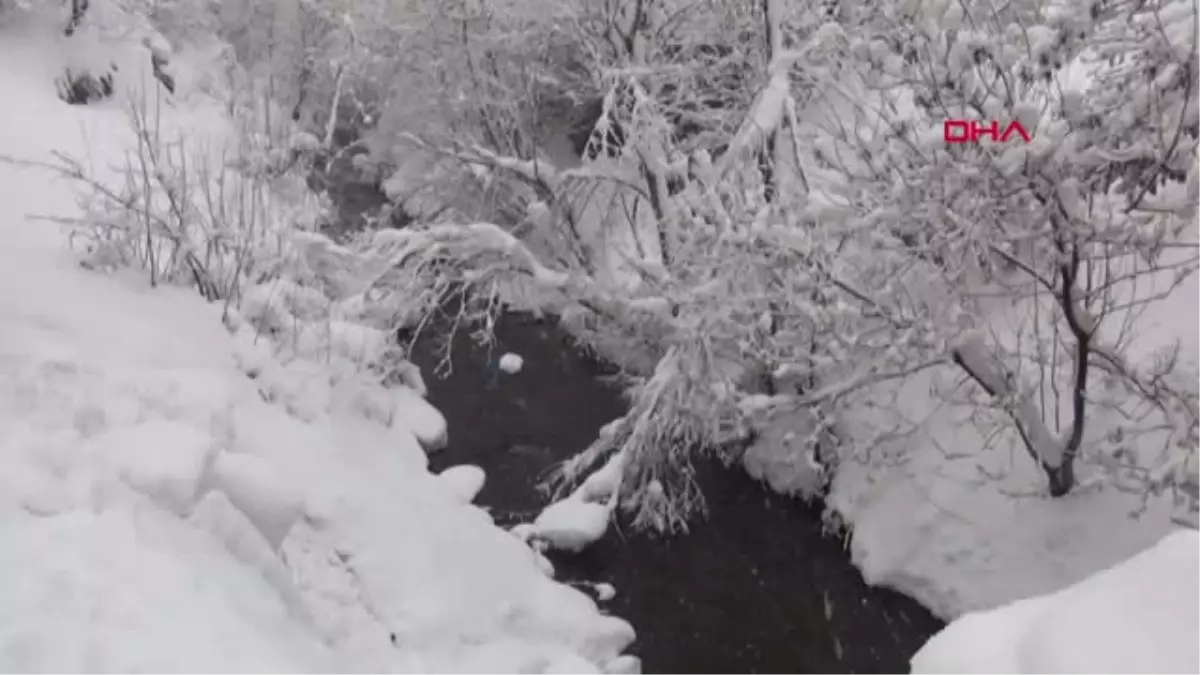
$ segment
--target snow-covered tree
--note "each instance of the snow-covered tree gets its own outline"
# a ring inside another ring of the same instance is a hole
[[[1064,495],[1076,485],[1075,462],[1086,450],[1118,471],[1122,485],[1135,475],[1152,491],[1196,481],[1183,470],[1195,452],[1197,416],[1195,377],[1176,367],[1174,354],[1164,354],[1158,367],[1134,366],[1124,353],[1139,312],[1195,273],[1196,100],[1195,2],[1067,2],[997,4],[987,2],[909,3],[891,7],[840,40],[848,59],[840,73],[851,81],[829,89],[844,122],[816,147],[822,170],[838,175],[842,202],[881,231],[869,262],[916,267],[939,285],[968,325],[933,325],[960,365],[1006,422],[1047,476],[1051,495]],[[942,124],[947,120],[1019,122],[1032,139],[947,145]],[[1161,451],[1136,458],[1132,435],[1158,433]],[[1004,304],[1017,325],[1007,334],[988,340]],[[1130,412],[1130,405],[1154,409],[1154,422]],[[1106,408],[1127,419],[1111,427]]]

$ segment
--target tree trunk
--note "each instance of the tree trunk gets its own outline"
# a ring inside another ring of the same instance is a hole
[[[1019,388],[1017,378],[990,350],[979,335],[974,335],[957,346],[953,352],[953,361],[961,368],[993,399],[1005,402],[1004,407],[1028,453],[1047,476],[1050,496],[1059,497],[1068,494],[1075,484],[1074,463],[1076,445],[1056,439],[1048,428],[1031,394]]]
[[[759,161],[759,168],[764,184],[764,197],[767,202],[775,202],[778,195],[783,156],[779,128],[775,127],[766,138],[764,148],[760,150]],[[765,37],[767,45],[768,68],[782,52],[782,33],[781,26],[784,13],[784,0],[762,0],[762,7],[765,25]]]

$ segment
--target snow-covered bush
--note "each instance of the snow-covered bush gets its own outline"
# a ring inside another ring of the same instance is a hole
[[[886,405],[878,385],[931,369],[958,374],[959,386],[937,396],[972,409],[990,438],[1024,448],[1046,475],[1052,496],[1076,487],[1075,462],[1087,461],[1087,478],[1148,494],[1195,486],[1196,387],[1184,363],[1165,352],[1152,366],[1127,356],[1132,325],[1140,311],[1189,278],[1196,268],[1194,245],[1183,232],[1196,216],[1185,198],[1195,199],[1195,55],[1188,2],[1019,5],[965,8],[955,3],[908,3],[873,12],[841,7],[832,17],[773,1],[762,4],[769,21],[732,11],[723,27],[744,61],[759,64],[715,109],[688,111],[707,127],[702,141],[688,140],[672,110],[671,59],[682,47],[656,42],[678,28],[699,49],[699,22],[633,12],[631,2],[600,18],[577,12],[575,26],[548,19],[546,30],[578,30],[604,94],[592,144],[616,142],[592,159],[555,156],[552,139],[522,148],[476,136],[401,135],[407,147],[476,168],[466,179],[509,183],[520,223],[458,226],[452,209],[438,225],[405,235],[432,248],[393,260],[422,271],[407,279],[438,305],[451,288],[485,335],[510,275],[533,278],[557,293],[553,305],[589,347],[627,361],[632,404],[626,427],[564,467],[570,480],[614,451],[628,451],[624,501],[643,524],[677,528],[701,503],[686,477],[689,458],[702,447],[736,459],[736,443],[804,416],[806,433],[789,435],[783,464],[810,466],[819,484],[833,476],[842,462],[895,463],[906,458],[878,451],[881,441],[914,432],[921,421],[873,414],[887,423],[847,434],[842,422]],[[1019,120],[1033,135],[1030,144],[947,145],[939,130],[946,119]],[[615,183],[635,196],[627,202],[594,196]]]
[[[77,185],[82,215],[69,221],[72,243],[84,251],[83,265],[101,272],[130,267],[145,273],[151,285],[178,284],[193,287],[208,300],[223,303],[227,328],[237,336],[243,371],[258,381],[261,394],[306,420],[347,407],[389,426],[413,426],[420,442],[432,450],[446,443],[445,420],[424,400],[425,384],[395,336],[402,324],[379,301],[347,288],[358,283],[360,261],[325,237],[313,233],[326,210],[326,200],[315,195],[304,184],[313,148],[312,136],[291,126],[290,136],[262,132],[271,125],[256,118],[242,120],[241,129],[220,118],[211,135],[200,137],[165,112],[164,92],[140,90],[126,83],[121,90],[128,95],[126,114],[130,128],[125,163],[115,171],[75,157],[56,155],[51,163],[13,161],[52,170]],[[182,92],[201,115],[224,103],[192,90]],[[107,21],[120,23],[112,6]],[[202,50],[196,58],[210,58],[212,50]],[[277,145],[274,137],[287,138],[287,145]]]
[[[1197,265],[1181,229],[1194,220],[1196,110],[1190,95],[1197,66],[1185,30],[1188,2],[1102,3],[1074,12],[1069,2],[995,9],[916,2],[869,13],[846,3],[831,15],[773,0],[685,16],[616,2],[615,12],[569,3],[548,14],[516,1],[463,18],[435,7],[336,6],[314,0],[291,8],[232,3],[214,18],[240,61],[278,79],[252,108],[269,118],[294,98],[299,127],[264,121],[262,136],[298,139],[282,151],[262,140],[244,161],[211,174],[246,181],[240,202],[267,204],[281,169],[298,157],[350,151],[334,138],[347,120],[369,129],[370,172],[403,169],[381,183],[403,202],[423,193],[432,224],[363,236],[344,248],[318,236],[265,236],[250,242],[212,235],[229,216],[199,218],[171,205],[200,166],[162,146],[145,106],[133,115],[140,148],[129,185],[109,205],[140,213],[133,226],[93,230],[92,247],[117,261],[141,261],[156,281],[186,279],[211,297],[233,298],[246,279],[253,288],[243,318],[294,356],[335,360],[384,384],[402,381],[421,391],[392,335],[402,328],[415,338],[439,311],[484,342],[514,288],[528,289],[593,351],[622,365],[632,404],[626,423],[563,468],[568,484],[616,452],[625,455],[622,501],[639,523],[676,529],[704,504],[690,481],[689,458],[706,450],[770,476],[767,467],[792,467],[808,495],[818,496],[843,463],[902,463],[905,453],[882,453],[878,441],[915,431],[920,422],[884,413],[850,431],[843,422],[885,405],[878,385],[929,369],[959,374],[960,384],[937,397],[973,410],[975,424],[997,426],[990,438],[1022,447],[1045,472],[1053,496],[1072,490],[1081,457],[1088,477],[1149,494],[1194,484],[1197,390],[1168,350],[1152,364],[1127,357],[1130,328],[1142,309],[1188,278]],[[944,120],[1019,120],[1034,136],[1027,144],[946,145],[938,130]],[[415,168],[438,184],[432,191],[406,181]],[[431,19],[423,35],[401,30],[414,17]],[[418,57],[439,59],[435,83]],[[299,65],[295,72],[272,69],[280,58]],[[1115,107],[1132,90],[1133,109]]]
[[[713,168],[704,146],[716,144],[722,124],[741,114],[725,107],[750,98],[734,77],[709,85],[721,101],[696,110],[685,87],[704,74],[688,54],[708,48],[693,28],[715,40],[729,26],[745,26],[749,17],[704,18],[683,28],[674,26],[666,42],[642,44],[655,30],[631,15],[607,17],[577,9],[576,21],[626,35],[603,45],[600,67],[633,59],[647,67],[655,57],[688,68],[680,78],[660,77],[651,82],[614,71],[601,89],[596,133],[583,129],[594,147],[624,137],[624,147],[598,147],[595,154],[612,157],[584,168],[557,165],[536,145],[495,144],[495,125],[528,133],[527,120],[491,116],[493,97],[460,101],[456,110],[478,104],[483,121],[476,140],[444,139],[451,147],[438,147],[438,134],[401,135],[411,149],[447,154],[452,161],[480,169],[471,175],[487,181],[493,173],[512,178],[535,221],[533,229],[514,238],[503,226],[442,224],[374,237],[372,253],[396,267],[379,286],[408,289],[399,296],[423,299],[417,315],[427,314],[451,300],[460,321],[472,324],[484,340],[516,276],[563,300],[554,306],[585,345],[627,368],[635,411],[617,436],[601,440],[564,474],[569,479],[615,452],[628,452],[632,477],[622,489],[640,524],[677,528],[703,503],[687,471],[688,459],[697,448],[729,450],[749,433],[739,402],[742,392],[762,393],[774,366],[793,363],[810,342],[811,326],[800,328],[821,278],[808,272],[801,257],[744,224],[762,221],[770,202],[752,192],[762,184],[754,167],[750,178],[729,159],[752,159],[760,120],[777,116],[784,102],[776,92],[762,98],[733,140],[737,148]],[[512,66],[550,88],[571,88],[566,81],[555,81],[537,55],[527,53]],[[671,121],[686,118],[693,128],[694,167],[670,138]],[[544,26],[547,51],[570,25],[550,20]],[[500,83],[506,75],[491,72],[489,80],[473,82],[475,89]],[[611,235],[633,229],[633,239],[614,240]],[[798,317],[790,326],[774,318],[773,314]],[[726,61],[751,58],[735,50]],[[795,271],[795,278],[780,282],[777,275]],[[509,17],[529,30],[529,18]],[[562,39],[587,40],[577,32]],[[631,209],[649,217],[621,215]]]
[[[856,242],[876,274],[903,281],[903,292],[942,293],[952,322],[933,322],[934,337],[948,345],[954,362],[977,386],[958,390],[981,412],[975,422],[1010,429],[993,437],[1023,447],[1048,477],[1050,495],[1063,496],[1077,485],[1077,460],[1106,467],[1105,482],[1153,494],[1191,484],[1197,433],[1196,363],[1168,347],[1150,363],[1133,364],[1128,355],[1137,318],[1151,305],[1191,278],[1198,266],[1194,239],[1197,140],[1195,2],[1066,2],[1001,8],[944,3],[904,5],[876,15],[854,32],[832,29],[831,47],[843,55],[839,86],[826,88],[820,104],[837,115],[814,139],[815,163],[837,202],[883,234]],[[947,120],[1018,121],[1031,135],[1029,141],[948,144],[942,126]],[[860,301],[893,314],[907,302],[876,293]],[[911,335],[898,332],[892,343],[910,351]],[[924,278],[919,289],[904,277],[914,268]]]
[[[231,150],[218,138],[215,147],[159,124],[160,98],[146,93],[130,98],[128,112],[133,140],[119,184],[99,177],[85,161],[59,154],[47,167],[79,185],[83,216],[71,222],[73,243],[83,249],[86,266],[97,269],[138,268],[146,272],[152,287],[161,283],[191,285],[208,300],[236,301],[244,284],[276,277],[287,252],[282,232],[313,227],[323,208],[295,177],[282,175],[275,152],[240,143]]]

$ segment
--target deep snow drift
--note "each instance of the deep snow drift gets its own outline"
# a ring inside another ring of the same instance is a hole
[[[60,227],[26,215],[73,216],[76,210],[72,187],[37,169],[0,163],[0,327],[0,605],[0,671],[218,671],[583,672],[637,665],[619,654],[633,637],[628,623],[600,614],[592,599],[545,576],[532,552],[467,501],[482,478],[467,469],[454,479],[430,476],[417,436],[400,422],[387,427],[335,406],[306,422],[269,403],[236,365],[242,345],[224,330],[219,310],[185,289],[152,288],[133,272],[105,276],[78,267]],[[0,89],[0,155],[45,162],[55,150],[88,160],[100,174],[120,162],[129,134],[121,93],[103,104],[73,108],[57,99],[53,82],[75,50],[90,49],[120,63],[120,83],[150,82],[148,56],[136,42],[102,45],[82,32],[65,41],[58,25],[33,20],[0,28]],[[181,95],[164,121],[169,131],[216,142],[228,132],[221,108],[192,87],[203,66],[177,73]]]
[[[923,373],[887,392],[900,414],[923,425],[917,434],[879,445],[881,456],[897,456],[912,451],[910,460],[877,472],[852,463],[838,473],[829,500],[853,525],[852,555],[868,582],[892,587],[913,597],[945,619],[1058,590],[1140,552],[1176,528],[1169,495],[1147,496],[1099,483],[1086,484],[1096,468],[1080,461],[1081,486],[1060,500],[1046,496],[1045,477],[1023,452],[1009,450],[978,426],[966,406],[946,404],[930,393],[934,389],[947,389],[962,376],[948,367]],[[1200,280],[1194,275],[1136,319],[1127,358],[1140,366],[1152,361],[1155,351],[1180,340],[1180,373],[1195,372],[1200,346],[1197,324],[1200,301]],[[1106,433],[1118,416],[1096,407],[1088,426],[1089,440]],[[1150,458],[1161,451],[1163,434],[1155,433],[1141,436],[1136,451]],[[999,335],[1018,323],[1012,315],[1029,307],[1018,306],[994,313]],[[1195,242],[1195,226],[1184,237]]]
[[[1200,593],[1200,538],[1194,530],[1182,530],[1169,535],[1147,551],[1061,591],[1048,595],[1029,598],[989,611],[964,615],[934,637],[912,658],[912,673],[1193,673],[1200,672],[1200,610],[1196,601]]]

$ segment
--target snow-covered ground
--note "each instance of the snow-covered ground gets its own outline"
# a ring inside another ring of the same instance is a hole
[[[939,407],[929,392],[930,378],[919,377],[907,383],[900,397],[912,419],[926,419],[927,428],[897,444],[897,453],[911,453],[909,461],[879,471],[851,465],[840,472],[829,501],[853,525],[852,554],[868,583],[886,585],[911,595],[946,619],[1060,589],[1139,552],[1172,530],[1169,504],[1153,498],[1142,513],[1140,498],[1107,487],[1086,488],[1056,500],[1045,495],[1045,476],[1022,451],[991,445],[963,411],[950,406]]]
[[[1200,610],[1196,601],[1200,593],[1200,577],[1195,573],[1200,560],[1200,538],[1194,530],[1181,530],[1168,536],[1147,551],[1056,593],[1025,599],[994,610],[964,615],[933,638],[912,658],[912,673],[1200,673]]]
[[[914,597],[946,619],[1060,589],[1146,549],[1174,528],[1170,498],[1153,496],[1143,503],[1141,496],[1096,483],[1057,500],[1046,496],[1045,477],[1022,449],[1012,449],[979,424],[966,406],[950,405],[930,392],[961,380],[961,374],[948,367],[911,378],[891,394],[905,418],[924,422],[920,432],[877,447],[880,453],[911,454],[909,461],[881,471],[851,464],[838,473],[830,503],[853,524],[852,556],[869,582],[891,586]],[[1200,348],[1198,279],[1194,276],[1135,321],[1128,359],[1144,365],[1153,351],[1179,340],[1182,346],[1181,368],[1195,369]],[[1089,440],[1103,434],[1112,414],[1102,413],[1089,418]],[[998,335],[1004,335],[1012,313],[1028,310],[1020,306],[993,315]],[[1163,444],[1161,435],[1142,438],[1137,451],[1148,457]],[[1095,470],[1081,461],[1081,481]]]
[[[0,163],[0,494],[0,671],[211,671],[590,672],[637,665],[618,656],[633,637],[628,623],[602,614],[586,595],[546,578],[531,550],[463,500],[479,488],[475,472],[440,480],[427,472],[424,451],[405,425],[386,427],[345,410],[302,421],[267,401],[236,365],[240,346],[223,327],[219,310],[183,288],[149,288],[145,278],[131,273],[105,275],[79,268],[59,226],[26,215],[72,216],[76,208],[72,188],[43,171]],[[57,99],[53,81],[81,40],[65,41],[56,26],[35,22],[0,27],[0,155],[46,162],[54,150],[89,160],[101,176],[120,159],[129,136],[120,93],[110,103],[73,107]],[[194,98],[170,111],[165,124],[194,138],[223,136],[221,108]],[[120,63],[120,83],[137,81],[150,62],[137,46],[91,45]]]

